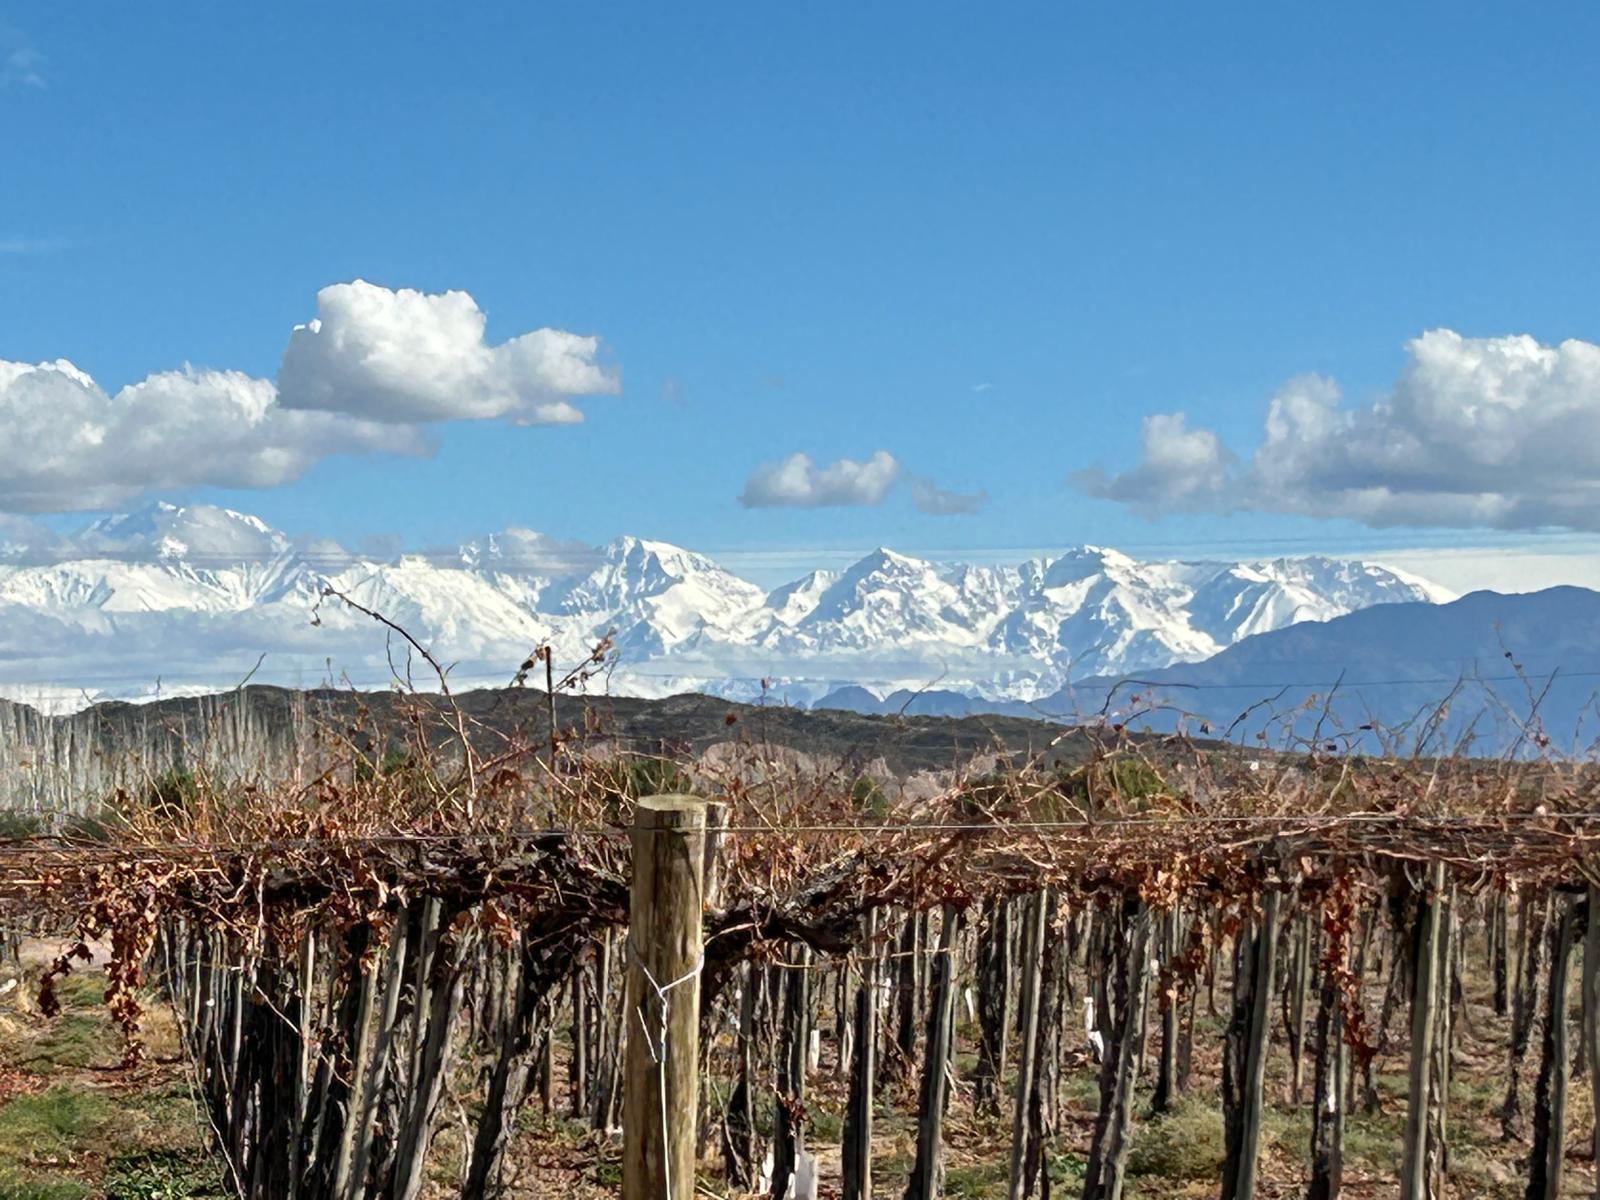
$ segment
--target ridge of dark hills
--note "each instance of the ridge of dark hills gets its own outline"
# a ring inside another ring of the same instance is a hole
[[[558,695],[557,724],[564,731],[577,730],[591,740],[650,755],[697,756],[715,745],[736,742],[770,746],[863,769],[874,763],[896,775],[955,768],[980,755],[996,753],[1017,759],[1038,756],[1051,763],[1082,761],[1091,751],[1093,734],[1038,719],[989,714],[961,716],[867,715],[840,709],[806,709],[736,703],[703,694],[682,694],[660,699]],[[111,757],[129,748],[179,744],[190,739],[235,740],[257,747],[291,745],[310,723],[349,725],[364,716],[372,729],[398,732],[417,709],[432,714],[430,736],[441,743],[451,737],[444,698],[434,693],[358,692],[335,689],[292,690],[270,685],[250,685],[227,693],[162,699],[145,703],[106,701],[72,714],[48,716],[19,703],[0,701],[0,755],[21,743],[75,746],[79,754]],[[537,745],[549,737],[546,693],[538,689],[476,689],[455,696],[462,710],[491,742],[507,734]]]
[[[1349,752],[1489,756],[1551,752],[1589,759],[1600,744],[1600,593],[1568,586],[1524,594],[1473,593],[1449,604],[1391,604],[1256,635],[1206,660],[1145,672],[1138,680],[1090,678],[1032,705],[986,701],[932,688],[878,699],[861,689],[843,688],[811,709],[737,703],[698,693],[651,700],[615,696],[557,696],[559,726],[636,753],[692,757],[726,744],[767,745],[853,770],[901,776],[962,766],[982,755],[1076,763],[1088,755],[1097,734],[1053,713],[1106,713],[1148,736],[1214,730],[1230,741],[1261,748],[1294,746],[1314,735]],[[351,724],[364,713],[392,739],[410,705],[440,713],[439,696],[330,689],[297,691],[263,683],[217,694],[163,699],[147,703],[103,702],[71,715],[49,716],[21,704],[0,702],[0,801],[58,808],[124,783],[131,768],[147,773],[216,753],[219,761],[257,765],[265,777],[305,761],[316,728]],[[550,737],[545,693],[534,689],[487,689],[461,693],[458,702],[497,747],[505,734],[540,744]],[[430,735],[442,743],[452,736],[440,715]],[[1136,703],[1121,698],[1133,689],[1146,697]]]

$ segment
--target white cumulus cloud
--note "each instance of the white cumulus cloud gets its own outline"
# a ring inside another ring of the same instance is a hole
[[[565,424],[583,421],[573,399],[620,390],[616,372],[598,362],[599,339],[542,328],[490,347],[484,340],[484,314],[464,291],[431,295],[355,282],[321,289],[317,318],[292,332],[276,383],[234,371],[182,367],[109,392],[68,360],[34,364],[0,361],[0,490],[0,513],[102,510],[150,490],[205,485],[260,488],[289,483],[322,458],[341,453],[424,454],[432,444],[424,425],[440,420],[504,418],[520,424]],[[17,245],[0,239],[0,253]]]
[[[1211,431],[1188,429],[1185,413],[1176,413],[1145,416],[1140,429],[1141,459],[1137,467],[1113,477],[1096,468],[1079,472],[1074,478],[1079,487],[1090,495],[1121,501],[1147,513],[1176,509],[1204,508],[1216,504],[1224,489],[1234,457]]]
[[[599,339],[544,327],[492,346],[484,340],[486,316],[471,296],[459,290],[429,295],[409,289],[393,290],[358,280],[322,288],[317,297],[317,317],[293,330],[278,373],[281,401],[286,408],[340,412],[377,421],[408,422],[506,417],[523,424],[565,424],[584,420],[572,399],[621,391],[617,373],[598,362]]]
[[[759,466],[748,478],[738,501],[746,507],[801,507],[874,506],[880,504],[900,476],[900,464],[888,451],[878,450],[866,462],[843,458],[819,468],[805,452],[795,452],[780,462]]]
[[[1575,339],[1548,346],[1527,335],[1473,338],[1440,328],[1407,342],[1407,363],[1391,389],[1370,403],[1347,407],[1334,380],[1308,375],[1288,381],[1269,401],[1261,439],[1246,463],[1238,461],[1211,431],[1188,429],[1180,413],[1145,419],[1142,461],[1125,473],[1082,472],[1075,479],[1083,490],[1151,512],[1179,509],[1246,509],[1348,518],[1373,526],[1426,526],[1600,530],[1600,345]]]
[[[267,487],[291,481],[319,459],[340,452],[421,453],[427,446],[419,431],[325,412],[293,412],[278,405],[272,383],[237,372],[185,369],[157,374],[110,394],[68,360],[33,364],[0,361],[0,426],[8,433],[0,442],[0,510],[15,512],[81,511],[115,506],[148,489],[194,486]]]

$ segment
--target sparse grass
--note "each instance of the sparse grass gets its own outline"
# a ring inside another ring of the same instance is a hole
[[[1184,1181],[1214,1178],[1218,1175],[1224,1154],[1222,1121],[1219,1109],[1187,1096],[1180,1099],[1171,1112],[1144,1122],[1135,1127],[1128,1163],[1130,1175]]]
[[[64,1012],[82,1011],[103,1016],[102,1010],[106,981],[103,972],[91,969],[78,969],[59,979],[56,985],[56,994]]]
[[[54,1067],[82,1068],[97,1064],[115,1063],[117,1056],[117,1038],[103,1020],[88,1014],[68,1011],[52,1022],[50,1028],[25,1048],[16,1058],[18,1066],[31,1070],[42,1070]]]
[[[64,1011],[50,1020],[17,1000],[3,1018],[5,1036],[0,1061],[24,1082],[24,1090],[0,1102],[0,1200],[171,1200],[224,1196],[220,1174],[199,1133],[193,1101],[176,1067],[147,1067],[134,1077],[114,1069],[121,1052],[121,1038],[104,1006],[105,978],[98,970],[79,970],[61,980],[57,992]],[[170,1054],[176,1047],[170,1013],[152,1001],[148,1008],[148,1043],[155,1054]]]
[[[1504,1162],[1498,1161],[1475,1145],[1457,1149],[1451,1159],[1451,1180],[1466,1194],[1491,1200],[1509,1200],[1523,1195],[1524,1184]]]
[[[27,1162],[63,1155],[94,1136],[109,1119],[112,1111],[105,1097],[63,1082],[40,1093],[16,1097],[0,1108],[0,1161],[6,1159]]]
[[[811,1141],[830,1145],[838,1143],[842,1137],[843,1123],[843,1115],[832,1111],[813,1111],[809,1134]]]
[[[622,1182],[622,1168],[620,1160],[600,1160],[593,1165],[592,1172],[592,1179],[595,1184],[610,1189],[620,1189]]]
[[[33,1013],[28,1026],[0,1046],[0,1061],[33,1073],[46,1074],[61,1068],[79,1069],[97,1065],[112,1065],[119,1059],[120,1041],[103,1008],[104,978],[98,972],[77,972],[63,978],[56,988],[63,1012],[49,1021]]]
[[[962,1200],[981,1200],[992,1195],[1004,1193],[1007,1181],[1007,1164],[1002,1158],[997,1157],[989,1161],[952,1164],[946,1167],[943,1194]]]
[[[1081,1187],[1085,1176],[1086,1164],[1082,1158],[1073,1153],[1058,1153],[1050,1157],[1048,1167],[1051,1180],[1056,1186],[1069,1188],[1069,1196]]]
[[[1100,1087],[1098,1077],[1090,1072],[1081,1072],[1065,1077],[1062,1082],[1062,1097],[1068,1104],[1085,1109],[1091,1113],[1099,1111]]]
[[[31,1176],[9,1167],[0,1167],[0,1200],[85,1200],[93,1194],[87,1185],[77,1180]]]
[[[121,1156],[111,1161],[107,1168],[105,1179],[105,1200],[186,1200],[193,1197],[219,1197],[226,1194],[220,1169],[209,1157],[196,1151],[156,1150]]]
[[[1368,1168],[1378,1168],[1397,1161],[1404,1130],[1404,1117],[1398,1113],[1381,1112],[1369,1114],[1359,1110],[1347,1115],[1345,1129],[1345,1158],[1347,1163]]]

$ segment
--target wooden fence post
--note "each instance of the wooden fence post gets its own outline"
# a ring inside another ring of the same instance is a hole
[[[1026,1190],[1026,1154],[1029,1130],[1028,1107],[1033,1090],[1039,1029],[1041,965],[1044,954],[1046,911],[1046,894],[1042,891],[1030,898],[1025,920],[1020,968],[1022,973],[1022,992],[1018,1023],[1019,1061],[1015,1085],[1012,1140],[1008,1174],[1008,1200],[1022,1200]]]
[[[1562,900],[1563,910],[1553,929],[1546,1007],[1543,1050],[1537,1084],[1532,1144],[1529,1155],[1529,1180],[1525,1195],[1530,1200],[1557,1200],[1561,1193],[1564,1170],[1567,1090],[1571,1060],[1567,1029],[1567,1004],[1578,900]]]
[[[1225,1036],[1222,1086],[1225,1153],[1220,1194],[1224,1200],[1254,1200],[1256,1194],[1265,1058],[1270,1045],[1272,1002],[1276,972],[1280,894],[1270,886],[1261,894],[1259,918],[1247,916],[1235,938],[1232,1012]]]
[[[1316,1021],[1311,1146],[1311,1178],[1306,1195],[1308,1200],[1337,1200],[1342,1190],[1345,1109],[1347,1104],[1348,1051],[1344,1036],[1344,1001],[1337,974],[1338,960],[1331,956],[1336,947],[1330,947],[1330,956],[1320,969],[1321,981]]]
[[[1244,1125],[1237,1196],[1241,1200],[1254,1196],[1258,1169],[1265,1062],[1270,1043],[1271,1006],[1276,968],[1280,898],[1278,892],[1269,889],[1262,897],[1261,925],[1256,937],[1255,978],[1252,998],[1251,1035],[1247,1045],[1244,1084]]]
[[[854,1059],[852,1063],[847,1115],[844,1126],[841,1164],[843,1200],[872,1200],[871,1178],[873,1111],[876,1076],[876,1037],[879,973],[876,958],[878,951],[876,943],[877,913],[869,910],[865,918],[864,948],[859,966],[860,976],[854,1002]]]
[[[699,974],[702,963],[703,874],[706,802],[696,796],[668,795],[642,798],[636,806],[632,840],[633,874],[628,942],[629,999],[637,1010],[628,1014],[624,1115],[623,1200],[691,1200],[694,1195],[698,1069]]]
[[[1122,944],[1114,952],[1113,982],[1116,1013],[1111,1037],[1107,1039],[1101,1071],[1101,1104],[1088,1157],[1083,1194],[1086,1200],[1119,1200],[1123,1192],[1134,1117],[1134,1092],[1142,1062],[1142,1045],[1146,1031],[1151,913],[1137,897],[1124,900],[1121,925],[1115,939]]]
[[[1407,1121],[1400,1183],[1402,1200],[1426,1200],[1428,1194],[1427,1177],[1428,1115],[1430,1096],[1433,1046],[1436,1030],[1436,1007],[1439,1001],[1439,966],[1438,943],[1443,903],[1443,865],[1435,864],[1419,920],[1414,989],[1412,1003],[1412,1026]]]
[[[1591,1094],[1596,1112],[1600,1114],[1600,888],[1591,883],[1587,889],[1585,909],[1585,936],[1581,986],[1582,1004],[1582,1037],[1588,1060]],[[1593,1195],[1600,1199],[1600,1117],[1593,1122],[1592,1143],[1595,1153],[1596,1174]]]
[[[956,963],[962,919],[961,910],[948,903],[943,906],[937,953],[929,965],[933,988],[927,1013],[922,1077],[919,1101],[917,1151],[910,1179],[904,1194],[905,1200],[936,1200],[942,1190],[944,1117],[949,1094],[949,1067],[952,1050]]]
[[[999,1116],[1006,1061],[1006,1030],[1009,1022],[1011,971],[1010,905],[1007,899],[992,899],[985,904],[978,932],[975,977],[980,1042],[977,1069],[974,1075],[974,1105],[983,1115]]]
[[[1168,980],[1169,994],[1159,998],[1162,1041],[1151,1108],[1153,1115],[1169,1112],[1174,1092],[1177,1062],[1176,1045],[1179,1029],[1179,1003],[1174,985],[1173,965],[1180,952],[1180,911],[1175,904],[1162,918],[1161,929],[1160,963],[1164,978]]]
[[[791,1178],[798,1170],[804,1148],[803,1112],[810,1032],[810,990],[811,957],[809,947],[800,944],[794,949],[795,962],[782,982],[782,1006],[777,1044],[777,1100],[773,1125],[771,1196],[777,1200],[789,1195]]]

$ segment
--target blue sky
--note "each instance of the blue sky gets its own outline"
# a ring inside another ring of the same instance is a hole
[[[1327,464],[1330,439],[1297,441],[1292,460],[1319,494],[1222,470],[1251,460],[1270,397],[1306,372],[1337,379],[1342,409],[1378,413],[1341,442],[1394,436],[1384,407],[1426,330],[1455,330],[1467,349],[1526,334],[1543,347],[1597,338],[1594,280],[1600,257],[1600,87],[1592,61],[1600,14],[1594,6],[1192,5],[260,5],[8,5],[0,11],[0,360],[70,360],[108,393],[186,364],[274,380],[292,328],[317,315],[319,289],[360,278],[389,289],[470,292],[493,344],[545,326],[600,338],[595,361],[621,378],[621,395],[585,395],[582,424],[520,425],[503,418],[427,422],[431,453],[329,454],[269,487],[216,486],[164,464],[139,494],[230,504],[292,531],[437,544],[512,524],[594,541],[627,531],[709,550],[801,559],[873,545],[977,555],[1090,541],[1164,553],[1448,551],[1461,571],[1503,575],[1509,547],[1587,580],[1595,521],[1583,515],[1592,464],[1565,463],[1560,495],[1525,474],[1532,451],[1496,466],[1495,505],[1323,503],[1328,488],[1372,495],[1350,463]],[[883,450],[899,465],[894,486],[837,506],[746,505],[752,473],[802,452],[819,468]],[[1178,412],[1226,449],[1177,495],[1135,475],[1143,417]],[[1594,390],[1582,357],[1528,397],[1577,434]],[[972,513],[918,512],[912,479],[985,501]],[[1439,463],[1384,467],[1432,497]],[[58,521],[61,499],[14,505]]]

